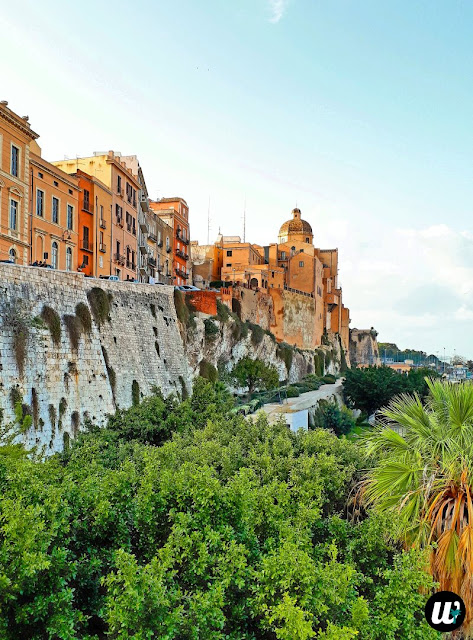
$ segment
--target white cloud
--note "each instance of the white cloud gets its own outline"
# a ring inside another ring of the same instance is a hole
[[[269,4],[271,12],[270,22],[275,23],[279,22],[283,16],[286,10],[290,0],[269,0]]]

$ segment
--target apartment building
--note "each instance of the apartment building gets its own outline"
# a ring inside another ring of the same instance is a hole
[[[189,282],[190,274],[190,253],[189,248],[190,240],[189,209],[185,199],[178,197],[172,198],[162,198],[157,201],[150,201],[150,207],[172,230],[172,260],[173,284],[178,285],[182,285]]]
[[[32,130],[28,120],[28,116],[20,117],[8,107],[8,101],[0,101],[0,260],[12,260],[21,264],[28,264],[30,257],[29,197],[30,163],[30,144],[40,136]]]

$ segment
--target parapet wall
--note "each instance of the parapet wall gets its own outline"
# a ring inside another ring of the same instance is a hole
[[[142,395],[149,395],[155,386],[165,395],[190,389],[190,375],[182,340],[178,329],[172,287],[125,283],[86,278],[79,274],[6,264],[0,264],[0,407],[7,422],[13,420],[12,388],[30,412],[35,423],[25,434],[25,443],[45,445],[48,453],[62,449],[65,434],[72,438],[88,418],[100,425],[104,423],[107,415],[117,409],[132,405],[132,387]],[[96,286],[109,295],[110,315],[99,326],[94,319],[90,333],[82,332],[76,351],[64,322],[64,315],[74,316],[79,301],[91,309],[87,295]],[[28,326],[23,375],[19,370],[14,347],[14,329],[6,319],[15,315],[26,319]],[[61,319],[61,338],[57,347],[53,342],[49,328],[39,319],[45,304],[55,310]]]

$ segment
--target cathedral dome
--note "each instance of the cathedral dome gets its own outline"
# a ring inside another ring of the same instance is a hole
[[[293,218],[283,223],[279,231],[279,236],[289,236],[295,234],[306,234],[312,236],[313,234],[311,226],[307,221],[301,219],[301,213],[300,209],[296,208],[292,212]]]

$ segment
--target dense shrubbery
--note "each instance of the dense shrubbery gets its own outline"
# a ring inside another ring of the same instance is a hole
[[[230,414],[232,403],[221,384],[214,385],[199,379],[191,398],[181,403],[157,395],[111,417],[107,428],[80,435],[65,454],[41,462],[10,441],[0,448],[0,636],[6,640],[50,639],[73,640],[131,639],[204,640],[307,640],[311,638],[373,640],[431,640],[439,637],[423,620],[423,608],[432,582],[423,569],[426,560],[413,552],[403,553],[387,541],[390,522],[376,515],[356,524],[342,517],[353,485],[366,462],[359,447],[324,430],[293,433],[282,424],[270,425],[262,415],[254,421]]]
[[[438,378],[439,374],[432,370],[423,368],[412,370],[406,375],[400,374],[388,367],[381,367],[372,366],[364,368],[346,370],[343,387],[345,400],[349,406],[359,409],[369,415],[382,407],[386,406],[393,397],[402,393],[417,393],[423,398],[428,394],[428,388],[425,377]]]
[[[314,416],[314,423],[315,427],[328,429],[333,431],[338,436],[346,435],[355,428],[356,422],[349,410],[344,407],[340,407],[334,402],[329,402],[321,400]]]

